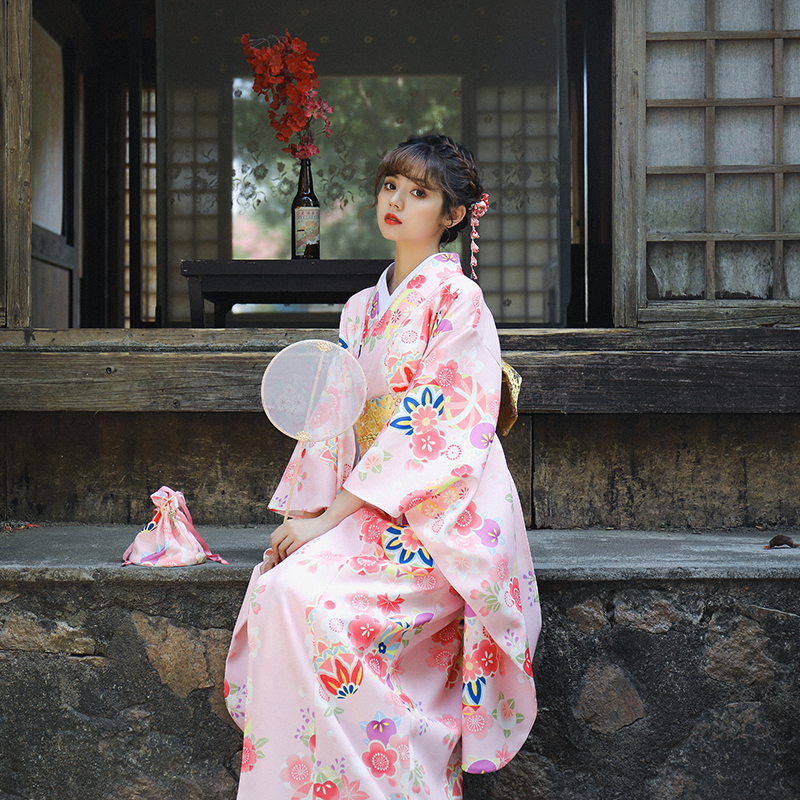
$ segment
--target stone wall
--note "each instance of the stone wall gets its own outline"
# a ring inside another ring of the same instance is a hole
[[[545,624],[536,659],[541,714],[523,751],[502,772],[466,780],[466,800],[721,800],[789,800],[800,795],[800,671],[800,593],[797,579],[583,581],[545,578],[540,582]],[[224,712],[221,684],[224,654],[246,580],[246,570],[210,566],[177,571],[27,570],[0,578],[0,798],[4,800],[227,800],[235,795],[241,737]]]

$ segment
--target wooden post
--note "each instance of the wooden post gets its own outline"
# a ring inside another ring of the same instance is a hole
[[[613,129],[614,186],[613,191],[613,288],[614,324],[618,327],[633,327],[637,325],[639,308],[646,305],[645,254],[645,26],[646,4],[638,0],[614,0]]]
[[[31,324],[31,301],[30,278],[32,194],[31,189],[31,0],[2,0],[0,15],[0,137],[0,182],[2,186],[2,203],[0,207],[0,327],[25,328]]]

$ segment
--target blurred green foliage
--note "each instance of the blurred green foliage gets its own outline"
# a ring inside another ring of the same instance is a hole
[[[458,76],[332,77],[320,77],[320,95],[334,107],[331,137],[326,139],[321,128],[316,138],[322,157],[313,160],[314,188],[322,209],[321,248],[322,258],[392,258],[393,246],[381,237],[374,216],[374,183],[377,166],[384,154],[412,134],[439,131],[460,139],[462,111],[461,80]],[[253,93],[250,79],[236,79],[234,85],[233,222],[233,258],[286,258],[289,254],[289,207],[297,188],[298,167],[293,158],[282,152],[262,99]]]

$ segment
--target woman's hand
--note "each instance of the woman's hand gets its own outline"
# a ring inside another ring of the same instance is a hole
[[[344,519],[359,509],[364,505],[364,501],[360,498],[343,489],[339,493],[329,508],[322,512],[305,512],[304,518],[287,520],[272,533],[271,540],[274,563],[279,563],[304,544],[322,535],[336,526]],[[310,516],[318,513],[320,516]]]
[[[278,527],[271,535],[271,543],[275,563],[279,563],[304,544],[320,536],[329,529],[324,520],[324,515],[313,518],[290,519]]]

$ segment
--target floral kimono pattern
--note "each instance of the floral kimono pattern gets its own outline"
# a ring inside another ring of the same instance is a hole
[[[341,344],[357,356],[367,376],[370,398],[395,395],[394,414],[362,454],[353,433],[309,446],[301,464],[298,445],[270,505],[283,512],[295,473],[291,512],[326,508],[342,487],[366,501],[364,508],[263,575],[255,568],[234,632],[226,673],[227,708],[245,734],[239,798],[406,800],[414,795],[461,798],[461,772],[490,772],[504,766],[523,745],[538,710],[530,660],[542,625],[537,590],[520,504],[495,428],[500,401],[501,367],[498,334],[479,287],[463,275],[457,255],[441,253],[429,257],[382,314],[378,314],[376,289],[362,291],[349,300],[340,319]]]

